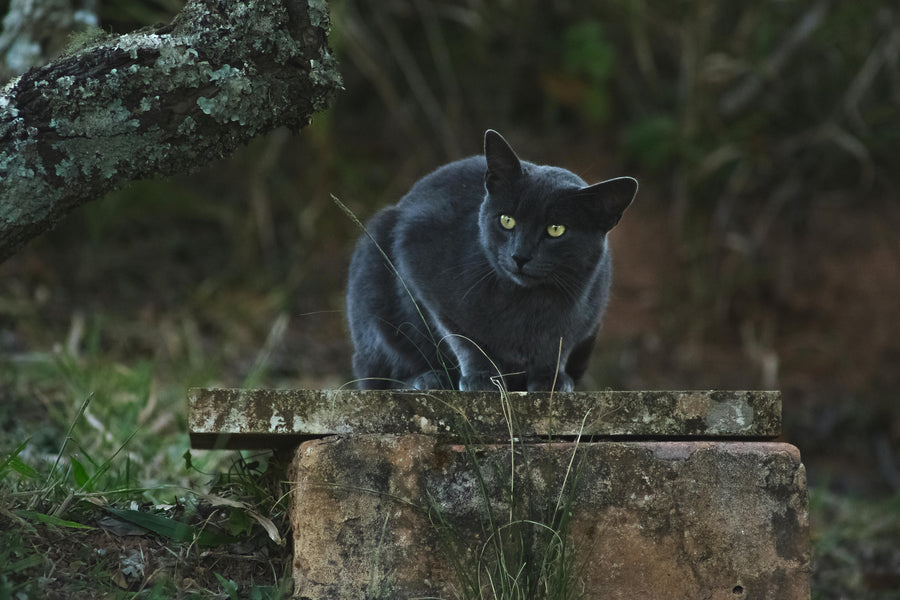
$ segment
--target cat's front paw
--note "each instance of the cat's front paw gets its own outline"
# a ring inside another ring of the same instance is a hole
[[[574,391],[574,380],[567,374],[561,371],[556,374],[549,374],[528,379],[527,388],[528,391],[545,391],[568,392]]]
[[[421,374],[410,381],[410,386],[414,389],[422,391],[431,390],[447,390],[455,388],[448,373],[436,370],[432,370]]]
[[[497,391],[498,387],[495,381],[499,381],[499,376],[491,372],[484,371],[464,375],[460,378],[459,387],[460,391]]]

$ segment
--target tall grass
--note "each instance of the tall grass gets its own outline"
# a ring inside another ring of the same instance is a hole
[[[462,419],[466,466],[473,475],[476,488],[474,495],[480,507],[481,535],[473,538],[471,529],[459,526],[450,509],[445,509],[438,499],[440,491],[427,491],[428,515],[456,576],[457,600],[574,600],[583,596],[575,548],[569,534],[579,482],[578,450],[581,439],[580,432],[572,447],[572,453],[558,490],[547,489],[557,474],[541,469],[544,450],[552,448],[552,436],[542,445],[527,441],[517,434],[514,408],[509,394],[499,377],[497,383],[505,420],[509,427],[508,462],[505,467],[495,457],[504,456],[495,445],[485,442],[467,419]]]

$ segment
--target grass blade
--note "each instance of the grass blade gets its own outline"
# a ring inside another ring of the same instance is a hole
[[[79,409],[77,414],[70,424],[68,430],[58,453],[57,454],[54,464],[47,476],[45,485],[49,484],[51,479],[58,468],[59,463],[68,444],[72,438],[72,433],[76,424],[83,415],[87,408],[93,397],[93,393],[86,396]]]
[[[62,519],[58,517],[31,510],[20,510],[14,512],[18,515],[34,521],[39,521],[48,524],[68,528],[92,530],[96,528],[76,522]]]
[[[36,479],[39,475],[36,470],[22,461],[19,456],[31,439],[27,439],[14,449],[0,465],[0,476],[4,475],[5,472],[10,469],[29,479]]]

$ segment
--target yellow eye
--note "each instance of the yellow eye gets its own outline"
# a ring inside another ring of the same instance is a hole
[[[510,216],[506,215],[500,215],[500,222],[501,226],[505,229],[510,230],[514,228],[516,223],[514,218]]]
[[[556,238],[562,236],[566,229],[564,225],[550,225],[547,229],[547,233],[552,237]]]

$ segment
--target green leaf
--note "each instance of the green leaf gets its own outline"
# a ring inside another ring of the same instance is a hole
[[[191,542],[195,537],[197,532],[193,526],[179,522],[164,516],[130,509],[118,509],[107,506],[107,510],[116,516],[174,541],[181,542]]]
[[[76,484],[80,489],[84,489],[90,478],[83,464],[75,458],[71,457],[71,461],[73,474]],[[89,489],[85,491],[93,491]]]
[[[253,525],[253,520],[244,510],[238,509],[230,510],[229,519],[229,531],[233,536],[250,535]]]
[[[237,594],[238,588],[236,583],[232,580],[228,580],[218,573],[215,573],[215,577],[216,577],[220,584],[226,592],[231,600],[238,600],[238,596]]]
[[[199,545],[206,546],[218,546],[234,541],[231,536],[208,530],[199,530],[193,526],[161,515],[134,510],[106,507],[106,510],[121,519],[128,521],[173,541],[178,542],[191,542],[196,540]]]
[[[76,522],[62,519],[58,517],[35,511],[27,510],[18,510],[20,511],[15,511],[18,515],[33,521],[39,521],[48,524],[62,527],[91,530],[96,528]]]
[[[10,456],[4,465],[5,468],[7,466],[25,477],[34,479],[38,477],[39,475],[35,469],[25,463],[17,456]],[[4,468],[0,467],[0,472],[1,474]]]

